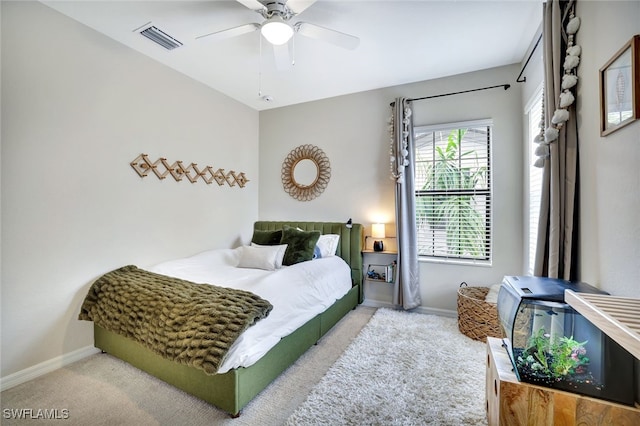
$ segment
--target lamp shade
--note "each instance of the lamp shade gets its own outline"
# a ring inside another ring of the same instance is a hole
[[[386,237],[385,230],[385,224],[381,223],[375,223],[377,224],[372,224],[372,237],[375,238],[384,238]]]
[[[272,45],[281,45],[286,43],[293,35],[294,29],[279,16],[273,16],[263,23],[261,27],[261,33]]]

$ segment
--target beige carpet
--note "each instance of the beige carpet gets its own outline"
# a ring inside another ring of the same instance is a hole
[[[244,408],[239,418],[233,420],[225,413],[204,402],[158,380],[106,354],[97,354],[31,381],[0,393],[2,412],[0,420],[1,425],[44,425],[48,424],[71,425],[164,425],[179,426],[218,425],[251,426],[283,425],[288,417],[302,404],[309,393],[370,319],[376,309],[360,306],[345,317],[319,342]],[[12,419],[10,410],[31,410],[31,417],[37,417],[40,409],[58,416],[59,420],[27,419]]]

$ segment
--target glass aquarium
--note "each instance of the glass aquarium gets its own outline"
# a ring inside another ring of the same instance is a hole
[[[498,297],[498,313],[507,349],[518,380],[537,385],[559,389],[629,405],[634,405],[634,359],[632,355],[601,331],[564,301],[564,289],[570,289],[576,292],[608,294],[585,283],[548,278],[507,276],[503,278]]]

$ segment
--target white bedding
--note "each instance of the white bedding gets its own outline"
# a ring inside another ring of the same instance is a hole
[[[238,268],[242,247],[235,249],[222,249],[207,251],[194,256],[162,263],[146,269],[154,272],[199,283],[206,283],[250,291],[269,301],[273,305],[273,309],[268,316],[246,330],[232,346],[218,372],[223,373],[238,367],[248,367],[257,361],[283,338],[326,309],[351,289],[351,275],[350,268],[344,260],[337,255],[300,263],[273,271],[269,271],[258,269]]]

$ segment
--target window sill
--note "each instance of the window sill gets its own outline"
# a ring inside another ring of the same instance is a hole
[[[473,260],[461,259],[452,259],[436,258],[425,256],[419,256],[417,260],[421,263],[429,263],[456,266],[492,267],[492,262],[490,261]]]

